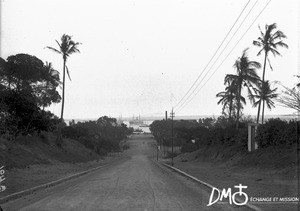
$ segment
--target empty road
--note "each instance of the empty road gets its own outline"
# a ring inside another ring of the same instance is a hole
[[[226,210],[232,210],[238,208],[227,204],[216,204],[211,207],[207,207],[210,191],[191,181],[154,162],[156,155],[155,141],[150,136],[140,135],[135,135],[129,140],[130,148],[124,152],[126,154],[126,158],[111,165],[75,179],[66,182],[58,185],[15,200],[2,205],[4,211],[11,210],[25,210],[32,211],[36,210],[40,211],[49,210],[127,210]],[[239,210],[246,210],[244,207]]]

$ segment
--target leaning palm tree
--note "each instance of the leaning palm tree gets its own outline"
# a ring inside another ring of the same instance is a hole
[[[237,110],[236,129],[240,128],[239,127],[239,121],[241,105],[241,93],[243,86],[247,87],[248,93],[252,94],[253,85],[258,83],[259,79],[259,77],[256,72],[256,69],[260,68],[261,66],[259,62],[254,61],[250,61],[247,55],[247,52],[248,48],[243,51],[242,56],[235,61],[234,67],[236,70],[236,75],[232,74],[227,74],[225,78],[225,82],[231,83],[235,83],[237,87]]]
[[[277,48],[280,47],[288,48],[288,45],[283,42],[282,39],[286,38],[286,36],[283,32],[279,30],[275,31],[277,27],[276,23],[273,23],[273,24],[265,26],[265,32],[262,32],[261,28],[259,27],[261,35],[257,40],[253,41],[253,44],[261,48],[258,53],[258,57],[263,51],[264,53],[264,61],[263,72],[262,81],[265,81],[265,75],[266,65],[267,59],[269,64],[271,70],[273,70],[270,61],[268,57],[269,52],[271,52],[274,56],[278,55],[282,55],[279,53]],[[260,103],[258,106],[257,124],[259,121],[260,109],[261,105]]]
[[[277,98],[278,94],[276,93],[277,89],[278,88],[272,89],[270,88],[270,84],[268,80],[266,81],[261,81],[256,90],[255,88],[255,94],[250,94],[249,97],[253,105],[253,107],[256,107],[263,102],[262,115],[262,125],[264,121],[264,115],[265,103],[270,110],[273,108],[275,108],[275,104],[272,100],[272,99]]]
[[[62,86],[63,84],[62,99],[61,120],[62,122],[63,120],[64,107],[65,93],[65,72],[67,71],[68,76],[71,81],[69,71],[66,65],[67,58],[72,54],[75,53],[80,52],[78,49],[78,45],[81,44],[81,43],[73,41],[71,36],[65,34],[61,36],[61,40],[60,44],[57,40],[55,40],[59,47],[59,49],[56,49],[52,47],[47,46],[46,48],[47,48],[54,51],[55,52],[62,55],[63,59],[63,79]]]

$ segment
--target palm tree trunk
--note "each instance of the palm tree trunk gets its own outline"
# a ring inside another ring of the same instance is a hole
[[[264,83],[265,77],[265,72],[266,64],[267,56],[267,52],[265,52],[264,64],[263,71],[263,75],[262,80]]]
[[[236,130],[240,129],[239,128],[239,120],[240,108],[240,104],[241,90],[241,86],[242,86],[240,83],[239,88],[237,99],[237,115],[236,126]]]
[[[266,63],[267,57],[267,52],[265,52],[264,64],[263,71],[262,81],[264,82],[265,76]],[[257,122],[258,123],[259,123],[259,119],[261,104],[261,100],[258,107]],[[262,118],[263,120],[263,117]]]
[[[265,104],[265,100],[263,100],[263,104],[262,113],[262,125],[264,122],[264,114]]]
[[[232,108],[232,100],[230,101],[229,110],[229,122],[231,122],[231,118]]]
[[[64,105],[65,95],[65,71],[66,63],[66,59],[64,59],[63,64],[63,86],[62,97],[62,101],[61,116],[61,122],[63,122]]]
[[[258,106],[257,120],[257,125],[259,122],[260,112],[261,102],[260,102]]]

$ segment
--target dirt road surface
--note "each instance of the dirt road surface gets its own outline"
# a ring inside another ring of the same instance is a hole
[[[28,210],[32,211],[36,210],[40,211],[49,210],[137,210],[236,210],[247,210],[247,207],[238,207],[227,204],[215,204],[210,207],[206,207],[209,201],[210,192],[211,191],[197,184],[154,162],[156,155],[155,141],[148,135],[135,135],[129,141],[130,149],[125,151],[126,156],[122,160],[104,168],[58,185],[9,202],[1,206],[4,211],[13,210]]]

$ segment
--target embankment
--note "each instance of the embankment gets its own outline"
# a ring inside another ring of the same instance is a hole
[[[68,139],[64,139],[60,147],[55,144],[55,137],[51,134],[47,134],[39,137],[27,136],[18,138],[14,141],[10,141],[5,139],[0,139],[0,166],[4,166],[5,173],[4,175],[5,179],[1,184],[6,186],[6,190],[0,193],[0,198],[10,194],[43,184],[83,171],[105,164],[114,160],[121,156],[120,153],[112,153],[105,157],[99,155],[92,150],[87,148],[76,140]]]

